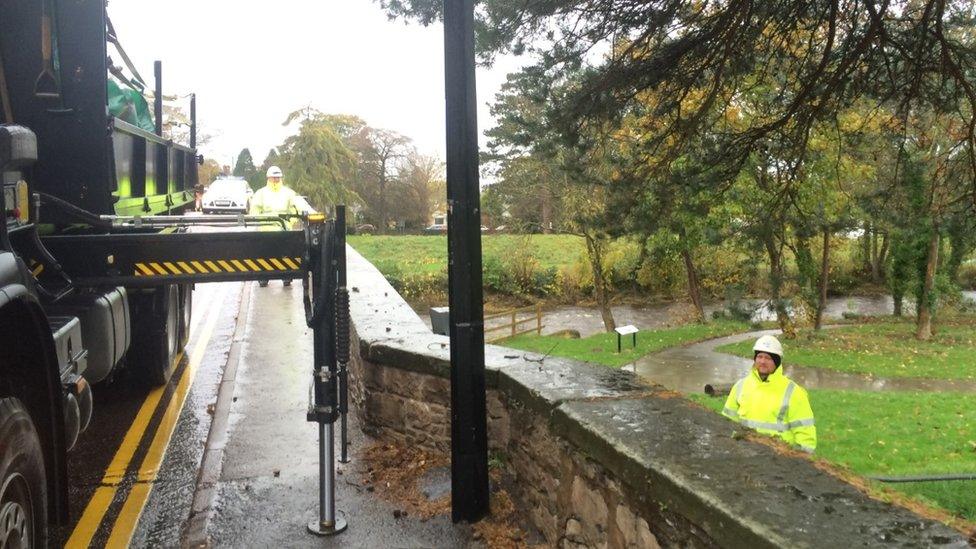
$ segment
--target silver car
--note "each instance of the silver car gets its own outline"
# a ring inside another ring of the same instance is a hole
[[[246,180],[242,178],[218,178],[208,187],[202,198],[202,209],[204,214],[219,213],[248,213],[250,202],[253,191]]]

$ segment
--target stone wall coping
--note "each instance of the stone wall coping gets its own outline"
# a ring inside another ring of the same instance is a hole
[[[969,547],[965,537],[942,523],[920,517],[901,507],[874,500],[847,483],[818,469],[810,459],[732,435],[738,426],[692,402],[625,371],[493,345],[485,345],[486,385],[548,419],[551,430],[620,479],[637,498],[652,491],[658,504],[686,517],[723,546],[747,547],[892,545]],[[450,377],[449,337],[433,334],[431,330],[375,268],[351,247],[347,251],[352,323],[360,341],[360,354],[369,362],[412,372],[446,378]]]

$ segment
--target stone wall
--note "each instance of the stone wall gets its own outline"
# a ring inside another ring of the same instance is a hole
[[[734,424],[662,388],[647,383],[628,372],[489,345],[486,349],[490,449],[504,458],[508,474],[515,479],[512,496],[520,509],[543,534],[550,545],[564,547],[640,547],[673,546],[784,547],[866,545],[967,546],[965,538],[951,528],[867,497],[847,484],[818,470],[808,458],[731,436]],[[348,255],[354,350],[350,370],[352,406],[368,430],[377,435],[447,453],[450,449],[449,338],[433,334],[373,267],[350,248]]]

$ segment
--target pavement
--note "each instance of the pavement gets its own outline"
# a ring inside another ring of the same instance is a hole
[[[306,531],[306,524],[318,516],[318,426],[305,420],[312,360],[311,333],[305,326],[301,286],[283,287],[278,281],[263,289],[252,283],[245,286],[241,314],[216,404],[194,501],[194,513],[184,531],[184,546],[246,547],[467,547],[472,535],[467,526],[455,526],[446,514],[426,520],[400,514],[399,509],[360,485],[360,450],[370,443],[351,414],[349,420],[351,464],[337,464],[336,503],[349,525],[347,530],[333,537],[316,537]]]

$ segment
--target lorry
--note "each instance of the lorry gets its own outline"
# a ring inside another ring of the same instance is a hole
[[[5,220],[0,226],[0,546],[40,547],[59,544],[58,528],[67,521],[67,453],[92,419],[93,390],[112,391],[111,381],[122,370],[150,385],[165,384],[178,366],[177,357],[189,338],[193,285],[199,282],[286,279],[302,279],[308,299],[308,281],[322,278],[309,270],[323,263],[310,250],[311,242],[320,247],[324,216],[306,216],[303,230],[288,230],[291,221],[270,216],[236,216],[234,223],[280,223],[282,231],[193,233],[186,228],[198,223],[221,224],[230,216],[191,216],[200,157],[195,148],[195,104],[191,105],[189,144],[176,143],[162,136],[161,65],[156,64],[154,119],[147,125],[138,77],[124,76],[109,58],[109,45],[119,45],[102,0],[5,0],[0,3],[0,202]],[[114,52],[135,72],[120,46]],[[134,100],[119,107],[120,95]]]

